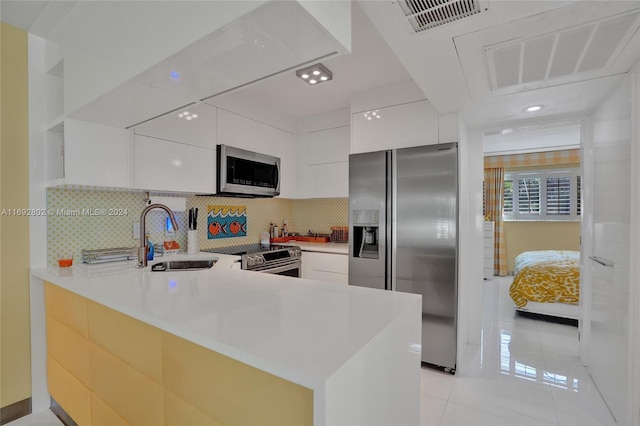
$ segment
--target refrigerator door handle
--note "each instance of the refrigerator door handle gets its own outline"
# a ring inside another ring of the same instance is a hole
[[[388,281],[391,285],[386,289],[395,291],[397,287],[397,235],[395,231],[397,225],[396,221],[397,213],[397,174],[395,150],[387,152],[387,176],[391,178],[387,180],[387,210],[386,223],[388,243],[390,249],[387,249],[387,260],[390,266],[388,273]]]

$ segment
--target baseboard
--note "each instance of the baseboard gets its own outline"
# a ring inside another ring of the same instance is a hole
[[[19,418],[27,415],[31,413],[32,409],[32,403],[31,398],[28,398],[9,405],[5,407],[0,408],[0,426]]]
[[[62,423],[66,426],[78,426],[77,424],[61,406],[51,397],[50,400],[50,409]]]

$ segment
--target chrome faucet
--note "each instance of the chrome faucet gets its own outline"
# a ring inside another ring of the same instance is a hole
[[[161,204],[151,204],[144,209],[141,213],[140,218],[140,245],[138,251],[138,267],[147,267],[147,242],[145,236],[146,232],[146,228],[145,223],[147,213],[151,210],[155,208],[159,208],[165,210],[168,214],[173,226],[174,230],[178,231],[178,226],[173,213],[170,208],[165,205]]]

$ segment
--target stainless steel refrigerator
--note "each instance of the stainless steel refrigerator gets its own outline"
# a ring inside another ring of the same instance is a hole
[[[349,284],[387,290],[422,294],[422,362],[432,367],[437,367],[454,374],[456,366],[458,224],[458,153],[457,142],[349,155],[349,224],[351,235],[349,243]]]

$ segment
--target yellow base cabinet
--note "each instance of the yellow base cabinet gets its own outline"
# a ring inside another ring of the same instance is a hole
[[[47,319],[47,376],[49,393],[67,413],[80,425],[241,425],[271,424],[284,425],[308,425],[313,423],[313,391],[195,344],[84,298],[47,282],[45,286],[45,300]]]

